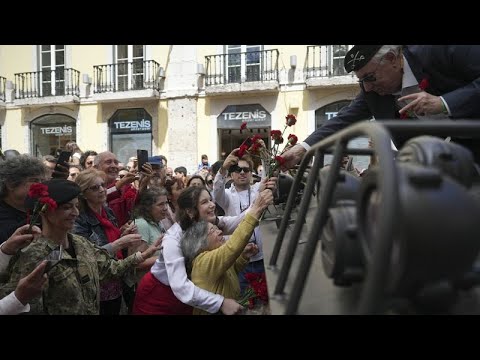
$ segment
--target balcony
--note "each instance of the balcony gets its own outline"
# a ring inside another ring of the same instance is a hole
[[[306,66],[304,71],[307,87],[311,88],[329,86],[339,86],[352,85],[357,83],[356,79],[353,73],[349,75],[344,68],[344,58],[347,52],[353,45],[316,45],[316,46],[307,46]]]
[[[222,95],[228,93],[251,92],[279,92],[279,80],[278,61],[279,53],[276,48],[271,50],[255,51],[206,56],[205,94],[210,95]]]
[[[101,65],[94,66],[93,89],[93,99],[100,101],[115,101],[127,99],[139,99],[156,98],[159,96],[160,84],[162,77],[163,70],[157,62],[153,60],[142,60],[130,62],[120,62],[115,64]]]
[[[19,73],[14,74],[15,80],[15,105],[34,105],[59,104],[77,102],[80,94],[79,85],[79,71],[71,68],[60,68],[60,69],[44,71]]]
[[[0,102],[5,102],[6,83],[6,78],[0,76]]]

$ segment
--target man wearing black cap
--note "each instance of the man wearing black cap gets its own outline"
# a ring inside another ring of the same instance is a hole
[[[340,110],[337,115],[326,122],[312,133],[305,141],[294,146],[282,155],[286,161],[283,167],[285,171],[299,162],[307,150],[313,145],[328,136],[358,121],[371,119],[384,120],[400,118],[422,119],[420,118],[435,119],[447,118],[456,119],[480,119],[480,46],[474,45],[356,45],[345,55],[344,66],[348,73],[353,71],[359,80],[361,91],[350,105]],[[480,163],[480,143],[474,139],[458,138],[451,139],[469,148],[474,154],[476,161]],[[393,142],[400,148],[407,139],[396,137]]]

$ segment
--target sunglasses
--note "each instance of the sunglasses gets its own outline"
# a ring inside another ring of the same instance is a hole
[[[243,171],[245,173],[249,173],[251,171],[249,167],[241,167],[237,165],[237,166],[232,167],[232,172],[239,173],[241,173]]]
[[[92,165],[93,163],[93,161],[90,161],[86,162],[86,165]]]
[[[100,187],[104,188],[106,184],[102,183],[101,184],[93,185],[87,188],[89,190],[93,191],[97,191],[101,188]]]
[[[207,180],[207,184],[213,184],[213,180],[209,180],[208,182]]]

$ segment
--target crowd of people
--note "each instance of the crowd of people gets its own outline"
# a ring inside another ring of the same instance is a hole
[[[202,155],[195,174],[188,174],[185,166],[169,167],[165,156],[153,156],[139,169],[136,157],[132,156],[126,164],[121,164],[113,152],[82,151],[74,141],[65,147],[72,154],[68,166],[58,165],[56,156],[45,156],[42,160],[11,149],[3,153],[0,161],[0,314],[92,314],[117,315],[124,311],[130,314],[239,314],[243,308],[238,301],[247,286],[245,273],[264,273],[262,237],[258,225],[264,211],[272,203],[277,177],[266,178],[261,165],[256,168],[248,154],[239,157],[236,148],[224,160],[210,164],[208,156]],[[302,141],[284,153],[283,172],[299,163],[308,149],[324,138],[360,120],[406,118],[408,122],[424,118],[445,119],[480,119],[480,56],[480,46],[423,45],[419,46],[384,45],[356,45],[345,55],[344,66],[348,73],[354,72],[359,80],[360,92],[352,103]],[[450,138],[471,150],[478,165],[480,158],[479,139],[464,136]],[[49,198],[36,221],[32,214],[38,211],[33,192],[38,183],[44,185],[42,196]],[[407,139],[394,137],[393,141],[398,149]],[[346,158],[343,167],[357,173]]]
[[[70,142],[67,150],[72,154],[68,163],[61,165],[56,156],[50,155],[40,159],[27,154],[8,152],[0,161],[0,314],[84,314],[88,315],[153,314],[180,314],[207,313],[239,314],[244,308],[237,301],[241,296],[240,277],[233,281],[229,269],[232,265],[231,259],[221,260],[226,267],[224,273],[209,277],[208,272],[196,280],[193,259],[184,259],[180,241],[184,233],[199,222],[207,221],[219,229],[217,235],[218,244],[225,242],[221,249],[230,249],[232,244],[243,249],[231,255],[242,259],[241,266],[235,266],[235,272],[248,266],[248,258],[261,250],[261,244],[250,242],[246,234],[258,225],[261,213],[272,203],[275,177],[255,184],[251,176],[253,164],[241,174],[231,170],[232,190],[237,186],[252,186],[250,197],[243,211],[248,212],[248,222],[244,221],[245,214],[230,211],[225,203],[226,212],[214,203],[214,181],[218,181],[211,169],[229,167],[234,164],[231,160],[210,165],[205,155],[197,172],[189,175],[185,166],[169,167],[165,156],[152,156],[139,170],[137,158],[132,156],[127,164],[121,164],[113,152],[81,151],[77,145]],[[228,282],[228,291],[213,286],[220,278]],[[205,239],[204,233],[196,238],[188,237],[192,243]],[[232,236],[232,241],[224,239],[221,231]],[[206,246],[203,251],[214,250]]]

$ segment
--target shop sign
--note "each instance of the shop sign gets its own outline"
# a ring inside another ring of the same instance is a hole
[[[111,124],[111,133],[120,133],[143,132],[151,132],[151,120],[142,119],[141,121],[113,121]]]
[[[72,126],[64,125],[65,126],[49,127],[42,127],[40,128],[41,132],[42,135],[46,135],[63,136],[72,135],[73,130]]]
[[[246,121],[248,129],[249,128],[271,127],[271,115],[259,104],[250,104],[246,105],[228,105],[225,109],[217,118],[217,127],[225,129],[239,129],[242,123]]]

